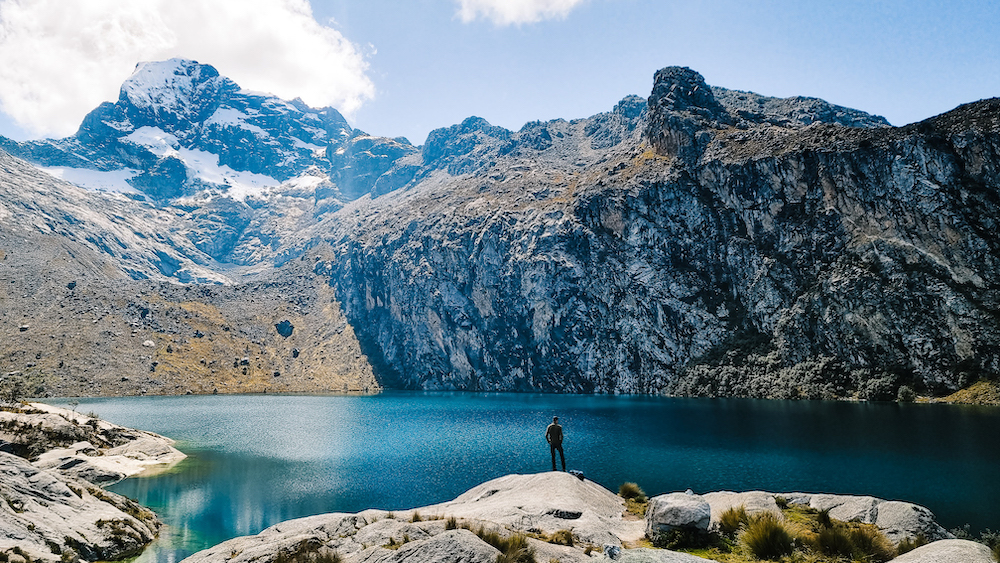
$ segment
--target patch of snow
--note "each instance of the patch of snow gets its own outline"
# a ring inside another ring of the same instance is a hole
[[[239,95],[248,97],[267,98],[273,97],[273,95],[269,93],[242,88],[236,93]]]
[[[293,145],[297,148],[302,148],[311,150],[313,153],[320,152],[325,152],[325,147],[310,143],[308,143],[298,138],[293,138]]]
[[[173,134],[167,133],[157,127],[149,126],[143,126],[122,138],[125,140],[137,145],[145,147],[153,153],[160,157],[176,154],[178,146],[178,140]]]
[[[281,184],[281,188],[305,188],[310,189],[316,187],[327,178],[324,177],[306,174],[306,175],[299,176],[288,180]]]
[[[132,123],[127,118],[122,121],[118,122],[114,121],[101,121],[106,125],[121,132],[132,131],[134,127]]]
[[[220,107],[205,121],[205,125],[211,125],[216,124],[225,127],[234,127],[246,129],[252,132],[259,137],[269,137],[270,134],[258,126],[246,122],[247,115],[233,108]]]
[[[161,107],[178,111],[186,109],[189,104],[189,98],[181,95],[192,91],[193,87],[192,77],[188,75],[186,67],[194,64],[193,61],[176,58],[160,62],[143,62],[138,64],[134,72],[122,85],[122,90],[133,104],[138,107]]]
[[[309,126],[303,126],[303,129],[313,134],[316,139],[322,140],[326,139],[327,135],[326,131],[320,128]]]
[[[139,171],[127,168],[111,171],[103,171],[79,168],[65,167],[39,167],[43,172],[91,191],[126,193],[141,193],[126,181],[137,175]]]
[[[274,187],[281,184],[276,179],[265,175],[242,171],[236,171],[227,165],[220,165],[218,155],[205,151],[194,149],[179,148],[174,156],[182,160],[189,170],[189,174],[203,181],[222,185],[228,187],[227,193],[235,199],[242,200],[248,196],[260,192],[263,188]]]

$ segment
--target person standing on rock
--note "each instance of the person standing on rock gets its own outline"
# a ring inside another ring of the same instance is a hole
[[[546,429],[545,437],[550,446],[550,450],[552,463],[552,471],[556,471],[556,452],[558,450],[562,464],[562,469],[565,473],[566,467],[565,458],[562,445],[563,437],[562,427],[558,422],[558,416],[554,416],[553,421]]]

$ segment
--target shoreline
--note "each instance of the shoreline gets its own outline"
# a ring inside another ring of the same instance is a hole
[[[0,440],[5,451],[0,452],[0,494],[7,504],[0,509],[0,553],[9,561],[35,562],[117,560],[137,555],[157,537],[162,524],[153,511],[123,496],[107,491],[103,487],[133,476],[168,470],[188,456],[173,447],[174,441],[154,433],[128,428],[73,411],[42,403],[26,403],[0,410]]]

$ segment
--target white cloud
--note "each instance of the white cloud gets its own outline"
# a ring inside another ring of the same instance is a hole
[[[119,86],[132,72],[137,62],[182,57],[213,65],[244,88],[272,93],[286,99],[299,97],[312,106],[332,105],[348,115],[374,95],[374,86],[367,76],[366,57],[337,30],[317,23],[306,0],[0,0],[0,108],[34,134],[61,136],[74,132],[85,114],[101,102],[117,100]]]
[[[566,17],[571,10],[585,0],[457,0],[459,7],[458,16],[467,23],[479,18],[491,20],[497,25],[501,26],[515,24],[535,23],[542,20]]]

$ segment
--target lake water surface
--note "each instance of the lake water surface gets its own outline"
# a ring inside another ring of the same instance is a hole
[[[614,491],[624,481],[636,481],[651,495],[691,488],[697,493],[719,490],[750,490],[824,492],[867,495],[914,502],[929,507],[947,529],[970,522],[973,529],[1000,528],[1000,409],[935,405],[763,401],[560,395],[390,392],[375,396],[202,396],[81,399],[78,412],[94,412],[109,421],[170,436],[189,457],[174,470],[154,477],[131,478],[110,488],[156,510],[168,527],[138,561],[171,563],[234,536],[252,534],[286,519],[327,512],[352,512],[369,508],[406,509],[445,501],[486,480],[507,474],[548,471],[551,464],[543,430],[556,414],[564,426],[567,466]]]

